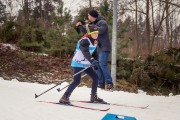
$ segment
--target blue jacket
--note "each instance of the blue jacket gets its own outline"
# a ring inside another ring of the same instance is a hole
[[[106,21],[100,16],[98,16],[98,18],[92,23],[88,23],[90,24],[94,24],[97,28],[99,30],[98,43],[97,49],[98,53],[100,51],[111,51],[111,46],[109,37],[108,26]],[[86,27],[82,25],[80,26],[79,27],[80,31],[84,34],[87,33],[85,28]]]

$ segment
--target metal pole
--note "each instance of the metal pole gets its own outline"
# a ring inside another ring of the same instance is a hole
[[[117,39],[117,0],[113,0],[113,23],[112,38],[112,53],[111,68],[111,74],[113,81],[114,87],[116,87],[116,66],[117,68],[116,62],[117,48],[117,41],[116,43]]]

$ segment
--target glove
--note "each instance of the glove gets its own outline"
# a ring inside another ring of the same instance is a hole
[[[92,63],[93,68],[96,70],[98,69],[99,62],[96,60],[95,59]]]

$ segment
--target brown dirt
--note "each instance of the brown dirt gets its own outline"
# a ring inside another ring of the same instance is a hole
[[[50,83],[56,83],[67,77],[71,77],[72,73],[72,71],[70,65],[70,59],[60,58],[50,56],[29,52],[24,51],[16,49],[17,50],[13,50],[8,47],[5,47],[0,44],[0,77],[2,77],[7,80],[15,79],[15,77],[18,81],[27,82],[36,82],[45,84]]]
[[[72,78],[73,74],[72,70],[70,66],[71,60],[71,58],[61,58],[44,55],[31,52],[23,51],[17,48],[14,50],[9,47],[5,47],[0,42],[0,77],[2,77],[6,80],[9,80],[16,79],[21,82],[30,82],[34,83],[35,82],[43,84],[50,84],[52,83],[56,84],[63,80],[63,79],[68,78]],[[132,87],[133,85],[125,83],[126,82],[121,83],[120,85],[118,81],[117,82],[118,84],[116,90],[120,90],[132,92],[136,92],[137,91],[137,87]],[[91,87],[92,82],[89,76],[87,76],[82,79],[81,78],[81,82],[80,86],[84,86]],[[72,82],[72,79],[70,79],[68,82]]]

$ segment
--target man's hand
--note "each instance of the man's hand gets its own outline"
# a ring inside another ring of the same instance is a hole
[[[77,27],[82,25],[82,23],[81,22],[77,22],[76,25]]]

